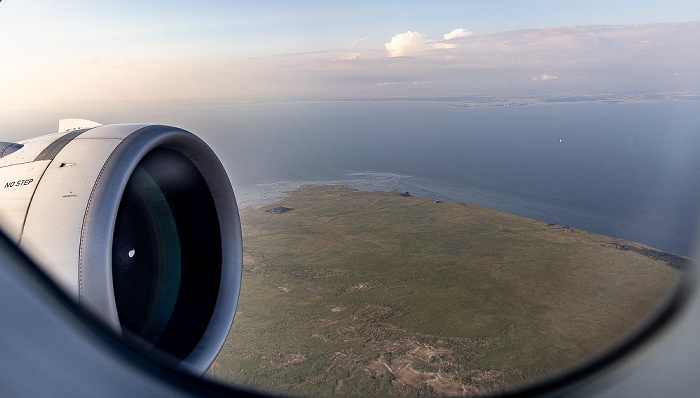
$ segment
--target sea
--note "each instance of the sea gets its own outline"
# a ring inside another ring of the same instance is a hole
[[[457,106],[445,101],[313,101],[309,102],[268,102],[214,105],[202,104],[190,114],[188,122],[214,149],[228,170],[240,208],[274,202],[302,184],[342,184],[361,190],[396,190],[445,202],[472,203],[518,215],[634,241],[677,254],[694,256],[700,210],[700,101],[604,104],[600,103],[550,103],[521,106]]]

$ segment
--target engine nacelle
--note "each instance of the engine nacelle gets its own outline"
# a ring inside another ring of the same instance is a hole
[[[179,359],[184,368],[203,374],[218,353],[231,327],[240,289],[242,257],[240,222],[235,197],[225,170],[214,153],[203,141],[187,131],[169,126],[140,124],[100,125],[90,121],[72,120],[73,129],[63,123],[59,132],[16,143],[0,143],[0,227],[22,248],[71,296],[117,331],[128,337],[136,336]]]

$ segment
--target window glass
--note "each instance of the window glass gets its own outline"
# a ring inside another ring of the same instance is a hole
[[[219,2],[129,2],[3,2],[0,6],[0,86],[1,141],[9,143],[52,132],[60,118],[79,117],[106,123],[154,122],[181,127],[201,136],[217,152],[229,175],[240,207],[243,237],[243,275],[240,298],[229,337],[205,377],[249,388],[295,395],[457,395],[496,392],[557,375],[611,349],[651,320],[692,262],[700,201],[700,76],[699,71],[700,11],[693,1],[645,2],[574,1],[420,2]]]

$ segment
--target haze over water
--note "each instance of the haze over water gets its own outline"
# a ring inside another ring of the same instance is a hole
[[[220,134],[205,137],[215,149],[227,167],[241,206],[272,201],[282,192],[304,183],[327,184],[339,183],[365,190],[397,189],[443,201],[474,203],[532,218],[636,241],[679,254],[691,254],[700,196],[700,157],[696,155],[700,144],[700,101],[637,104],[593,104],[579,103],[547,104],[512,107],[458,107],[436,102],[369,102],[348,102],[262,103],[200,108],[196,117]]]

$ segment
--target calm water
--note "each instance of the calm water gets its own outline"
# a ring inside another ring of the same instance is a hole
[[[340,183],[366,190],[398,189],[444,201],[468,202],[533,218],[641,242],[661,249],[683,254],[691,254],[700,198],[700,102],[608,105],[596,104],[552,104],[517,107],[462,108],[442,103],[416,102],[317,102],[313,103],[278,103],[199,107],[189,124],[213,146],[227,167],[239,200],[243,206],[273,200],[281,192],[305,183]]]

